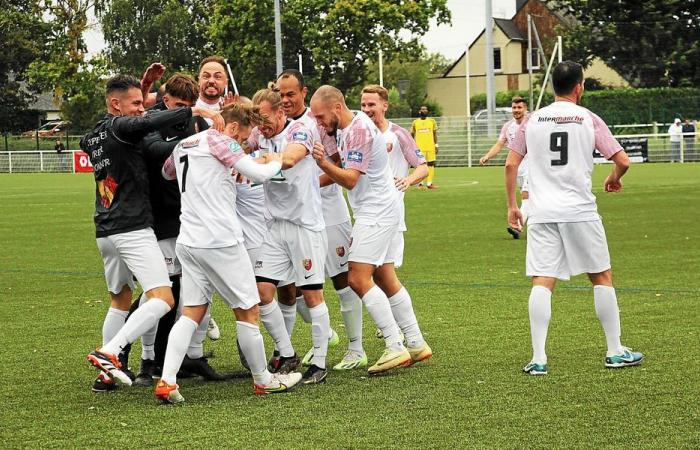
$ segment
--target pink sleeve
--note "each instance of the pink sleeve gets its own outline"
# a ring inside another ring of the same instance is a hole
[[[498,140],[502,143],[507,143],[508,137],[508,129],[511,123],[509,119],[503,126],[500,132]]]
[[[347,148],[345,166],[347,168],[354,169],[366,174],[370,162],[373,142],[370,131],[364,126],[356,126],[348,131],[345,148]]]
[[[247,140],[247,145],[250,150],[250,151],[254,151],[258,149],[259,147],[259,140],[260,132],[258,127],[255,127],[251,132]]]
[[[589,113],[593,121],[595,137],[595,146],[599,153],[607,159],[609,159],[617,153],[622,150],[622,147],[614,137],[605,123],[599,116],[589,111]]]
[[[207,141],[210,153],[225,166],[228,168],[232,168],[238,161],[246,155],[239,144],[233,139],[212,129],[207,134]]]
[[[396,135],[402,152],[406,160],[410,166],[415,168],[423,164],[427,164],[424,156],[418,147],[415,141],[407,130],[393,123],[391,125],[391,130]]]
[[[162,169],[162,173],[164,178],[171,181],[176,179],[176,173],[174,157],[172,153],[165,162]]]
[[[530,117],[526,117],[522,122],[519,127],[512,142],[510,144],[509,149],[523,156],[527,155],[526,136],[526,127]]]
[[[311,131],[303,123],[299,122],[295,122],[291,124],[286,132],[286,137],[288,145],[291,144],[297,144],[301,145],[305,147],[309,153],[313,151],[313,137]]]

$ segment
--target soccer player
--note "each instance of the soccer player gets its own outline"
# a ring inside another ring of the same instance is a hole
[[[499,153],[504,146],[510,147],[517,132],[528,112],[528,108],[527,101],[522,97],[516,96],[511,99],[512,118],[503,125],[498,140],[485,155],[481,157],[479,161],[482,166]],[[520,210],[523,215],[523,223],[527,221],[528,200],[529,196],[527,181],[527,158],[524,158],[518,169],[517,180],[517,184],[521,191],[521,206]],[[518,230],[509,226],[506,231],[515,239],[519,239],[520,233]]]
[[[243,151],[239,143],[245,141],[253,126],[264,122],[258,111],[250,106],[233,104],[225,107],[222,112],[226,125],[223,133],[210,129],[181,141],[163,167],[163,175],[169,179],[177,178],[181,193],[182,208],[180,233],[177,240],[176,251],[182,265],[183,312],[170,332],[162,377],[155,390],[155,397],[167,403],[179,403],[184,401],[176,381],[177,373],[193,334],[205,316],[215,290],[233,310],[236,319],[238,341],[251,370],[255,394],[275,393],[289,389],[300,381],[301,373],[271,374],[267,371],[263,339],[259,329],[259,302],[252,268],[243,243],[243,236],[235,209],[235,171],[253,180],[261,182],[277,174],[282,166],[281,156],[269,154],[261,165]]]
[[[439,149],[437,132],[438,128],[436,121],[432,118],[428,118],[428,106],[422,105],[419,110],[419,114],[420,118],[414,120],[411,129],[411,134],[416,141],[419,147],[426,159],[428,167],[428,174],[426,184],[428,189],[436,189],[439,187],[433,183],[435,171],[435,163]],[[422,181],[419,185],[419,189],[424,189]]]
[[[90,156],[96,182],[95,219],[97,244],[103,259],[107,284],[111,299],[111,305],[103,325],[103,347],[89,354],[87,359],[100,371],[99,380],[107,385],[115,379],[129,386],[132,380],[122,371],[118,356],[124,347],[155,326],[158,320],[172,308],[174,303],[168,272],[152,228],[153,218],[148,197],[147,169],[138,144],[147,133],[188,119],[194,114],[214,119],[216,127],[223,128],[223,119],[216,113],[198,108],[182,108],[150,114],[144,118],[143,97],[139,81],[132,76],[118,75],[107,81],[106,91],[107,115],[81,141],[81,146]],[[138,280],[148,300],[126,320],[133,291],[133,276]]]
[[[276,287],[280,281],[293,281],[302,292],[311,320],[313,355],[310,365],[303,378],[305,384],[322,383],[327,376],[326,359],[330,329],[329,312],[323,298],[324,268],[327,246],[317,168],[311,153],[313,149],[313,136],[311,131],[303,122],[288,120],[281,107],[281,98],[272,85],[266,89],[259,90],[253,97],[253,102],[270,122],[259,126],[258,140],[249,143],[251,150],[260,150],[262,154],[278,153],[282,155],[282,169],[279,174],[264,183],[265,202],[272,219],[255,265],[255,272],[261,303],[261,319],[273,339],[280,354],[279,372],[291,371],[299,362],[290,340],[281,310],[274,298]]]
[[[352,226],[348,208],[339,185],[331,184],[321,188],[322,206],[327,238],[327,250],[325,264],[325,276],[331,279],[340,301],[341,312],[349,342],[348,349],[340,362],[333,367],[334,370],[348,370],[367,366],[367,358],[362,345],[362,303],[358,296],[349,286],[347,278],[348,268],[348,249]],[[304,104],[308,90],[302,74],[296,69],[287,69],[280,74],[277,81],[277,89],[281,97],[281,105],[286,115],[294,120],[302,121],[312,132],[314,142],[321,142],[325,149],[329,159],[338,164],[340,163],[335,137],[327,134],[323,128],[318,125],[310,109]],[[290,336],[294,323],[294,294],[290,297],[284,289],[279,289],[278,298]],[[305,322],[310,323],[309,313],[302,298],[296,298],[296,308]],[[338,345],[338,335],[331,329],[328,346]],[[301,361],[303,365],[309,364],[313,354],[312,348]]]
[[[311,109],[318,123],[331,135],[336,135],[342,162],[341,168],[326,159],[325,150],[320,143],[315,144],[313,156],[327,177],[322,177],[322,184],[334,182],[348,189],[348,196],[355,218],[349,252],[349,284],[361,299],[378,328],[382,330],[387,348],[377,362],[368,369],[369,374],[379,374],[398,367],[409,365],[429,357],[431,352],[421,333],[408,294],[395,302],[397,309],[393,309],[384,291],[373,282],[375,273],[385,281],[393,269],[394,253],[397,249],[390,245],[397,233],[401,215],[400,201],[389,164],[386,142],[380,131],[364,113],[351,111],[347,108],[343,94],[336,88],[327,85],[319,88],[314,94],[311,101]],[[394,314],[398,317],[408,344],[408,351],[403,344]]]
[[[592,283],[595,309],[604,331],[607,343],[605,367],[614,368],[639,365],[644,355],[622,346],[620,339],[620,318],[615,290],[613,286],[610,259],[603,225],[597,210],[596,200],[591,191],[591,174],[593,170],[593,151],[597,150],[615,165],[603,184],[606,192],[619,192],[622,188],[621,178],[629,168],[629,158],[601,118],[579,105],[584,89],[583,68],[577,63],[565,61],[557,64],[552,74],[556,102],[532,113],[519,128],[507,158],[505,171],[508,206],[508,220],[511,227],[521,230],[524,220],[516,202],[515,187],[518,167],[525,155],[529,155],[530,212],[526,259],[526,275],[532,277],[533,286],[529,298],[529,312],[533,354],[532,360],[523,368],[523,372],[532,375],[547,375],[548,369],[545,345],[551,313],[551,298],[557,279],[566,280],[575,275],[586,273]]]

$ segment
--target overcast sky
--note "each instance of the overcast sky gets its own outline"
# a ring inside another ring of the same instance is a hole
[[[485,18],[485,0],[448,0],[448,6],[452,14],[452,24],[448,26],[438,26],[433,22],[431,30],[421,39],[430,52],[440,52],[450,59],[457,59],[464,50],[467,43],[476,38],[484,28]],[[86,35],[87,48],[91,54],[101,51],[105,46],[98,24],[92,17],[91,21],[92,25],[91,29]],[[493,0],[493,17],[511,18],[515,12],[515,0]]]

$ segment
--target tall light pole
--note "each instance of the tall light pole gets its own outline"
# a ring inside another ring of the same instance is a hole
[[[280,0],[274,0],[275,41],[276,68],[277,74],[278,75],[283,71],[282,54],[281,29]]]
[[[486,58],[487,62],[486,79],[487,101],[487,112],[489,128],[489,134],[491,134],[492,127],[491,123],[495,110],[494,73],[493,35],[493,25],[492,2],[491,0],[485,0],[486,12],[485,28],[486,46]]]

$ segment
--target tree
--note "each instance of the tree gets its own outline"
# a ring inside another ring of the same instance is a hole
[[[157,61],[163,63],[168,70],[194,73],[203,57],[211,54],[213,47],[207,33],[211,0],[112,0],[101,15],[102,29],[107,46],[106,54],[112,63],[120,72],[140,74],[151,63]]]
[[[0,131],[4,132],[13,131],[20,131],[26,128],[27,124],[22,122],[27,115],[24,111],[32,97],[31,93],[23,87],[29,65],[40,55],[42,42],[48,30],[48,25],[42,18],[42,12],[39,2],[35,0],[17,1],[0,0],[0,97],[2,101],[0,105]],[[35,126],[37,121],[33,121],[30,126]]]
[[[451,17],[445,0],[417,0],[398,2],[387,0],[288,0],[281,3],[284,54],[289,56],[285,60],[296,60],[296,55],[302,54],[304,71],[311,85],[333,84],[343,91],[358,84],[363,80],[366,60],[374,59],[381,48],[388,59],[397,54],[419,56],[422,49],[417,39],[429,29],[431,18],[440,23],[448,23]],[[233,59],[237,80],[246,92],[251,92],[275,77],[273,0],[253,2],[245,0],[214,0],[214,8],[211,35],[218,50]]]
[[[614,69],[634,87],[681,86],[691,86],[700,83],[700,30],[700,11],[697,1],[620,0],[613,2],[598,0],[549,0],[548,6],[576,19],[572,29],[567,30],[564,47],[568,54],[587,64],[596,56]]]

